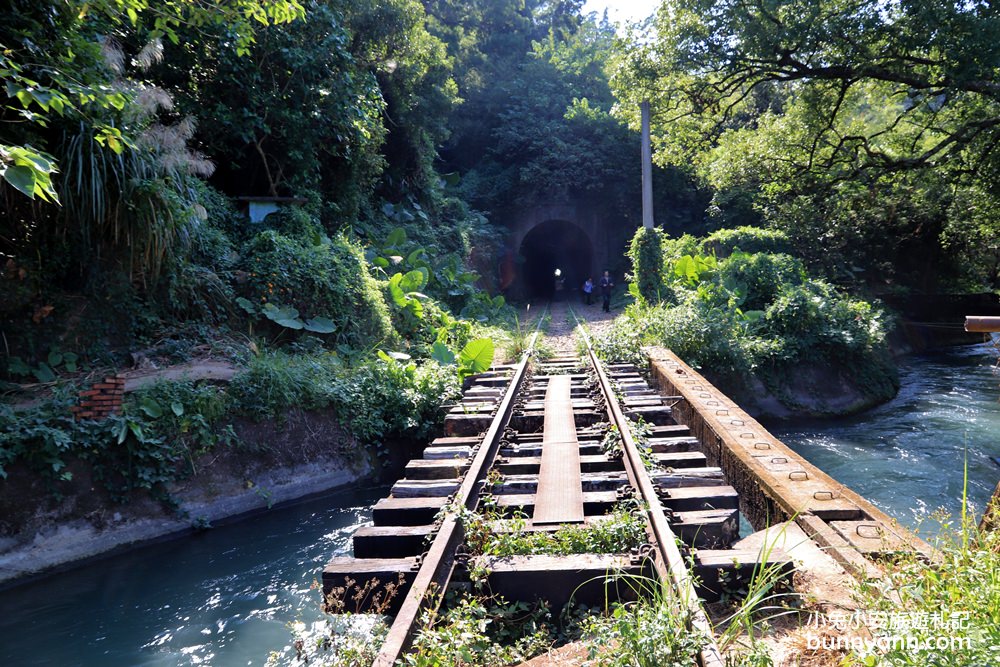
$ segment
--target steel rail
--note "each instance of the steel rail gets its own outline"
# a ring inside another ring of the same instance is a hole
[[[602,364],[595,354],[588,335],[576,313],[570,308],[583,338],[590,361],[596,372],[607,406],[608,412],[621,437],[628,478],[633,487],[637,489],[646,507],[647,522],[655,542],[654,549],[657,557],[652,560],[661,582],[671,582],[681,602],[689,612],[692,629],[705,637],[707,643],[702,647],[699,656],[702,667],[724,667],[725,663],[714,637],[711,624],[696,593],[692,576],[677,545],[677,539],[667,520],[650,474],[641,458],[639,449],[631,433],[631,421],[625,416]]]
[[[392,667],[411,646],[417,621],[425,606],[439,604],[441,596],[449,584],[454,568],[456,550],[464,539],[464,528],[460,519],[455,513],[448,512],[423,559],[406,597],[390,628],[379,654],[373,662],[373,667]],[[474,509],[480,497],[481,483],[496,457],[503,432],[509,421],[515,399],[520,390],[545,314],[543,312],[507,388],[496,414],[476,451],[469,468],[450,505]]]

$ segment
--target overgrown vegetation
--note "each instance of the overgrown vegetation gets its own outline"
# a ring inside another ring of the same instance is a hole
[[[468,553],[472,555],[496,556],[500,557],[518,555],[539,554],[566,555],[590,553],[602,554],[625,553],[646,543],[645,523],[639,508],[633,503],[623,503],[598,521],[580,526],[567,524],[554,531],[533,531],[528,529],[527,516],[517,511],[510,518],[485,501],[482,512],[463,515]]]
[[[779,233],[744,228],[719,232],[700,240],[690,236],[659,240],[663,250],[662,281],[656,291],[660,301],[642,300],[628,307],[607,337],[596,342],[599,352],[608,358],[638,360],[641,345],[663,345],[720,382],[727,391],[744,397],[750,394],[754,377],[790,408],[819,414],[857,409],[892,398],[898,388],[898,380],[886,346],[887,315],[879,306],[852,298],[825,280],[810,276],[803,262],[788,254],[768,251],[782,248],[785,240]],[[824,401],[838,398],[841,385],[851,388],[860,395],[848,406],[827,407]],[[818,369],[819,376],[804,375],[805,368]],[[742,244],[763,250],[745,253]],[[633,244],[634,253],[642,252],[645,245]],[[632,257],[639,267],[648,257]],[[836,389],[825,394],[823,384]],[[808,377],[814,386],[800,380]]]
[[[699,664],[698,656],[705,639],[690,629],[690,614],[683,603],[668,585],[642,578],[627,578],[625,584],[634,588],[638,599],[634,602],[616,604],[608,615],[589,617],[583,627],[583,637],[589,644],[590,658],[600,658],[600,664],[616,667],[655,667],[666,665],[681,667],[693,667]]]
[[[901,554],[889,565],[887,575],[882,581],[859,583],[859,598],[866,612],[861,624],[870,635],[873,651],[854,650],[852,664],[865,666],[906,667],[931,664],[959,667],[995,662],[996,648],[1000,643],[1000,533],[992,527],[995,523],[977,527],[971,514],[964,514],[956,520],[941,516],[941,530],[933,544],[940,550],[941,562],[930,563],[914,553]],[[1000,508],[993,506],[986,511],[997,512]]]

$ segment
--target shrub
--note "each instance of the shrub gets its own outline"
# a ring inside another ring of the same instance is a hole
[[[290,306],[299,310],[303,317],[328,317],[337,327],[334,336],[337,342],[359,347],[368,347],[394,338],[388,307],[376,281],[369,275],[360,248],[342,236],[324,240],[318,245],[285,236],[272,229],[257,234],[244,249],[245,265],[249,278],[245,291],[252,302],[259,305],[269,302],[279,306]]]
[[[712,253],[722,256],[727,256],[737,251],[741,251],[745,253],[760,253],[789,254],[794,250],[791,241],[786,233],[780,230],[768,229],[750,226],[742,226],[737,228],[721,229],[711,234],[702,241],[701,248],[703,252]]]
[[[664,265],[663,246],[664,232],[659,228],[647,229],[643,227],[638,230],[631,241],[628,254],[633,266],[633,280],[640,296],[648,302],[656,302],[662,299],[664,290],[667,286],[663,278]]]
[[[668,347],[688,363],[744,390],[752,386],[748,376],[755,375],[792,408],[792,398],[783,391],[803,363],[834,369],[872,402],[888,400],[898,389],[898,378],[887,349],[884,316],[880,307],[848,297],[824,281],[809,277],[802,262],[786,254],[734,252],[722,261],[697,253],[698,241],[688,236],[664,242],[667,269],[662,280],[678,301],[677,305],[650,305],[639,303],[629,307],[597,345],[600,355],[641,363],[640,346],[654,344]]]
[[[330,407],[362,442],[373,443],[391,435],[421,438],[440,422],[442,403],[459,395],[458,381],[453,369],[443,368],[433,361],[405,364],[395,361],[373,360],[348,368],[332,353],[293,356],[280,352],[257,356],[247,369],[232,380],[230,390],[238,410],[255,418],[274,418],[289,408],[316,409]]]
[[[739,307],[744,311],[765,309],[786,286],[798,286],[806,280],[806,271],[802,262],[788,255],[763,253],[753,254],[737,252],[718,264],[719,280],[726,288],[728,293],[737,295]]]

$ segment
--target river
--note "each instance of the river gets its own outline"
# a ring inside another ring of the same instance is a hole
[[[370,506],[387,491],[384,487],[343,492],[278,509],[178,540],[158,543],[99,560],[0,592],[0,665],[116,667],[199,665],[226,667],[264,664],[269,652],[286,649],[292,636],[286,624],[300,620],[308,623],[320,617],[318,592],[310,588],[328,558],[350,553],[350,534],[370,519]],[[970,498],[979,509],[987,501],[1000,474],[990,457],[1000,455],[1000,377],[993,369],[997,354],[990,347],[977,346],[906,358],[901,365],[902,390],[894,401],[862,415],[835,421],[772,425],[772,431],[816,464],[910,526],[940,506],[953,513],[960,509],[964,463],[967,454]]]
[[[997,350],[989,345],[975,345],[910,356],[900,362],[901,390],[891,402],[852,418],[803,423],[766,425],[772,433],[834,478],[847,485],[910,528],[916,527],[939,508],[956,517],[960,513],[963,490],[963,472],[967,462],[969,502],[980,513],[1000,479],[1000,467],[991,458],[1000,456],[1000,373],[996,372]]]
[[[388,490],[383,487],[341,492],[284,507],[182,538],[153,544],[99,560],[0,593],[0,665],[15,667],[173,667],[181,665],[213,665],[221,667],[264,664],[270,651],[280,651],[291,642],[290,622],[301,620],[308,623],[321,617],[319,593],[311,588],[330,556],[350,554],[352,533],[371,518],[371,505]]]

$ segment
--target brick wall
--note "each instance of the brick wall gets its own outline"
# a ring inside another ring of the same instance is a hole
[[[71,408],[76,419],[101,420],[120,411],[122,404],[125,380],[123,375],[116,375],[107,377],[96,383],[89,389],[80,392],[80,404]]]

